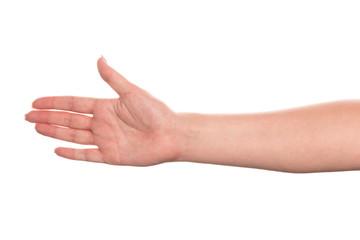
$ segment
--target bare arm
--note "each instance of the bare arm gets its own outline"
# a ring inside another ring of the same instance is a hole
[[[102,99],[67,96],[44,97],[36,99],[33,103],[34,110],[25,115],[25,119],[34,123],[37,132],[46,136],[85,145],[91,145],[88,149],[66,148],[56,148],[55,153],[63,158],[119,165],[146,166],[175,161],[186,161],[256,168],[290,172],[306,172],[352,170],[360,170],[360,102],[355,100],[326,103],[286,110],[262,113],[225,115],[186,113],[175,113],[163,103],[144,90],[131,83],[107,64],[104,58],[100,58],[97,63],[100,75],[120,97],[112,99]]]
[[[185,113],[179,115],[182,122],[184,143],[182,153],[178,160],[256,168],[290,172],[307,172],[353,170],[360,170],[360,101],[349,100],[319,104],[286,110],[263,113],[228,115],[213,115]]]

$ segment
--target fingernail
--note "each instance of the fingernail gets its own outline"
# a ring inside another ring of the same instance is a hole
[[[103,55],[100,56],[104,59],[104,60],[107,64],[107,61]]]
[[[29,120],[27,118],[27,114],[25,114],[25,120]]]

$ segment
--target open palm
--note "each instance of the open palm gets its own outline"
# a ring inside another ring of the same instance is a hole
[[[51,137],[80,144],[94,145],[98,148],[82,149],[66,148],[60,147],[55,150],[57,155],[71,159],[122,165],[147,166],[161,163],[176,158],[179,152],[176,134],[178,126],[177,115],[163,103],[127,80],[107,64],[104,58],[99,58],[98,67],[101,77],[119,94],[119,98],[113,99],[102,99],[66,96],[37,98],[33,103],[33,107],[40,110],[31,111],[26,116],[26,120],[36,123],[35,127],[38,133]],[[51,109],[60,110],[66,111],[51,111]]]

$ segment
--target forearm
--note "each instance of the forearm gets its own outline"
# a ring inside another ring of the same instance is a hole
[[[179,114],[179,120],[182,127],[180,135],[181,149],[179,156],[176,160],[218,164],[293,172],[339,171],[360,169],[360,101],[342,101],[326,103],[279,111],[252,114],[222,115],[183,113]]]

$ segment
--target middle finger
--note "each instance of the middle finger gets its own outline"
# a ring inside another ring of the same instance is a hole
[[[30,122],[37,123],[42,123],[58,125],[62,126],[76,129],[89,130],[91,129],[91,123],[92,117],[87,116],[73,113],[56,111],[32,111],[27,114],[26,115],[26,120]]]

